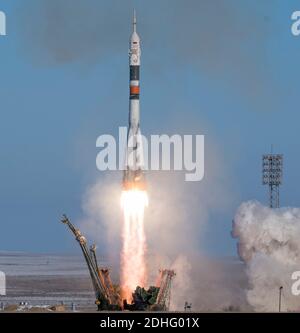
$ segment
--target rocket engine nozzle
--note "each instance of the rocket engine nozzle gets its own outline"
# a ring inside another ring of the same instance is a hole
[[[125,191],[136,190],[145,191],[146,189],[146,183],[144,174],[142,170],[137,170],[135,171],[131,170],[127,170],[124,172],[123,183],[123,190]]]

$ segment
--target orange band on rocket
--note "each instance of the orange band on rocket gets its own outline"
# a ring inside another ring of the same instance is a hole
[[[130,94],[134,94],[135,95],[140,93],[140,89],[139,86],[130,86]]]

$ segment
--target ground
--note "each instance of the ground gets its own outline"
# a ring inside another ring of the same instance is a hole
[[[8,253],[0,252],[0,270],[6,274],[7,286],[7,296],[0,296],[0,302],[11,311],[15,311],[21,302],[27,302],[30,306],[50,306],[64,304],[66,311],[73,311],[75,306],[76,311],[95,311],[96,309],[93,290],[86,265],[82,255],[72,256],[17,253]],[[185,301],[192,302],[192,311],[252,311],[247,304],[245,296],[245,290],[248,286],[244,265],[236,258],[223,258],[215,260],[193,260],[189,281],[194,286],[180,296],[181,288],[172,290],[173,300],[177,302],[177,310],[183,310]]]

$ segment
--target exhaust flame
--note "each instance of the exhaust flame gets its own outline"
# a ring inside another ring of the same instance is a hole
[[[146,267],[145,262],[146,240],[144,230],[144,211],[148,204],[148,197],[146,191],[136,190],[131,190],[127,191],[123,191],[121,198],[121,206],[123,210],[124,220],[122,237],[123,235],[123,246],[121,256],[121,282],[122,298],[127,300],[129,303],[132,299],[132,293],[137,286],[145,287],[146,279]]]

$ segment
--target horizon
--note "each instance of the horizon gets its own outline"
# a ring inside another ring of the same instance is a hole
[[[261,184],[261,158],[274,143],[274,152],[284,154],[283,184],[281,188],[281,207],[299,207],[300,188],[296,186],[300,157],[296,153],[300,147],[297,133],[300,116],[296,111],[298,99],[297,84],[300,41],[291,34],[291,15],[299,6],[298,2],[280,3],[269,0],[240,2],[232,0],[222,4],[219,11],[215,11],[216,1],[202,1],[189,0],[191,8],[176,0],[171,5],[167,0],[150,2],[116,1],[111,3],[95,1],[61,2],[54,0],[49,5],[44,1],[27,0],[26,4],[14,1],[0,5],[7,18],[7,36],[0,37],[0,70],[3,83],[0,92],[2,119],[1,126],[0,203],[1,219],[0,248],[28,253],[74,253],[79,251],[68,231],[59,222],[62,214],[67,213],[89,239],[98,243],[99,253],[117,251],[101,234],[108,222],[100,219],[94,233],[86,223],[86,192],[98,182],[111,176],[112,182],[122,182],[122,173],[102,174],[96,168],[96,138],[102,134],[116,135],[119,126],[127,125],[128,109],[128,42],[132,27],[132,9],[136,8],[142,47],[141,82],[141,134],[203,134],[207,143],[205,154],[207,161],[204,180],[190,186],[183,184],[179,174],[175,176],[174,190],[194,193],[193,202],[182,204],[183,217],[193,213],[189,220],[198,239],[197,250],[207,256],[237,256],[236,240],[231,237],[232,221],[242,201],[255,200],[268,205],[268,189]],[[151,184],[161,184],[150,171],[146,179]],[[205,213],[198,213],[195,209],[202,206]],[[149,206],[149,216],[156,209]],[[156,244],[151,240],[151,250]]]

